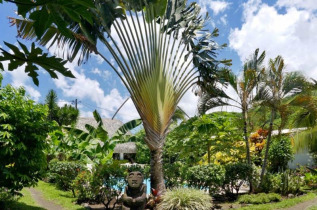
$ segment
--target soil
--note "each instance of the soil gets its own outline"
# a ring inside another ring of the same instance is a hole
[[[44,208],[48,210],[64,210],[61,206],[51,201],[46,200],[43,196],[41,192],[33,188],[28,188],[29,192],[30,190],[31,195],[38,205],[39,205]]]

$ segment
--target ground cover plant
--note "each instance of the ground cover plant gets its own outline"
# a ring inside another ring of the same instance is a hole
[[[282,199],[281,195],[274,193],[267,193],[269,194],[263,193],[258,193],[260,194],[244,195],[239,196],[238,201],[239,203],[246,204],[261,204],[273,202],[277,202],[282,200]]]
[[[162,199],[163,199],[161,203],[156,207],[160,210],[199,210],[197,209],[205,210],[209,210],[212,206],[212,200],[210,196],[203,191],[195,189],[187,188],[176,188],[172,190],[168,190],[163,196]]]

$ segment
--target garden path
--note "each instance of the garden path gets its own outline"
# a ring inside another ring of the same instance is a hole
[[[37,204],[38,204],[42,207],[48,210],[64,210],[61,206],[51,201],[46,200],[43,196],[41,192],[42,191],[37,190],[33,188],[28,188],[29,192],[30,190],[31,195]]]
[[[313,206],[316,205],[317,205],[317,198],[315,198],[315,199],[300,203],[294,206],[289,208],[285,208],[284,210],[304,210],[308,209]]]

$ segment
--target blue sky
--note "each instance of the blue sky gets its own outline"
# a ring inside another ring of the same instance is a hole
[[[280,54],[284,57],[288,71],[301,71],[308,77],[317,78],[317,0],[197,0],[196,2],[202,7],[202,13],[208,12],[210,16],[208,26],[211,31],[215,27],[219,28],[220,36],[215,40],[220,44],[227,43],[228,47],[219,52],[219,58],[233,59],[232,71],[239,73],[242,63],[255,49],[266,50],[268,58],[273,58]],[[4,84],[11,84],[15,86],[24,86],[30,96],[38,102],[44,102],[45,96],[50,89],[54,89],[58,93],[59,105],[72,102],[75,98],[80,101],[78,106],[82,116],[92,116],[92,111],[96,109],[105,117],[111,117],[124,100],[128,97],[128,93],[117,76],[106,63],[93,54],[87,63],[78,66],[74,63],[67,64],[77,79],[69,79],[62,76],[57,80],[52,80],[45,71],[40,71],[40,87],[35,86],[30,79],[24,72],[23,68],[12,72],[4,71]],[[17,43],[16,32],[15,28],[10,26],[7,16],[15,16],[15,6],[9,3],[2,3],[0,7],[0,45],[4,47],[3,41]],[[190,90],[179,104],[191,117],[196,114],[197,99]],[[139,117],[132,102],[128,102],[119,113],[117,117],[124,122]],[[106,55],[108,55],[104,46],[98,46]],[[23,40],[23,44],[32,42]],[[51,53],[57,52],[51,49]]]

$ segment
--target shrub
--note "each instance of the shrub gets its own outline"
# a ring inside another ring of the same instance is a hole
[[[49,166],[49,170],[47,176],[48,181],[52,183],[56,183],[56,184],[58,188],[66,191],[72,189],[72,183],[73,181],[79,173],[79,172],[84,170],[85,168],[83,164],[77,162],[57,161],[54,160],[50,162]]]
[[[225,177],[225,170],[222,166],[213,164],[208,164],[210,165],[199,165],[189,168],[187,172],[187,179],[189,186],[201,189],[209,189],[210,193],[215,193],[223,184]]]
[[[109,209],[110,201],[116,198],[117,200],[123,189],[126,183],[125,181],[126,173],[126,168],[121,166],[120,166],[119,162],[115,161],[110,164],[106,164],[98,166],[94,169],[93,169],[92,173],[88,172],[81,172],[76,178],[73,182],[73,186],[76,194],[78,198],[77,202],[80,203],[84,202],[97,203],[103,203],[106,207],[106,209]]]
[[[281,195],[274,193],[268,193],[270,194],[262,193],[258,193],[260,194],[243,195],[239,196],[238,201],[238,202],[242,204],[242,203],[247,204],[261,204],[273,202],[277,202],[282,200],[282,199]]]
[[[261,187],[261,191],[266,192],[270,192],[281,193],[282,195],[286,195],[290,193],[295,194],[300,192],[300,188],[302,184],[302,182],[301,178],[294,173],[288,170],[281,173],[271,174],[272,173],[267,173],[264,177],[264,179]]]
[[[184,185],[184,181],[185,177],[184,177],[188,168],[180,161],[177,161],[172,164],[168,163],[166,163],[163,165],[164,169],[164,179],[166,180],[165,185],[166,183],[166,187],[171,189],[176,187],[180,187]]]
[[[21,195],[20,193],[16,193],[10,192],[7,188],[1,187],[0,188],[0,209],[6,209],[6,204],[7,204],[14,201],[18,200],[18,199]]]
[[[18,191],[25,187],[35,185],[39,179],[43,177],[43,173],[47,166],[44,150],[48,145],[45,140],[49,131],[55,126],[46,120],[48,111],[44,105],[36,104],[25,95],[25,90],[21,88],[16,89],[9,85],[1,88],[1,74],[0,76],[0,158],[0,186],[5,187],[10,191]]]
[[[234,163],[226,165],[225,168],[226,172],[225,173],[225,178],[224,185],[227,192],[233,193],[234,188],[235,189],[237,194],[238,194],[239,190],[243,183],[248,182],[251,178],[253,169],[251,168],[253,167],[246,163],[241,163],[237,162],[239,163]]]
[[[212,207],[212,199],[209,195],[204,192],[200,190],[187,188],[176,188],[172,190],[167,190],[167,191],[162,197],[162,202],[158,205],[157,209],[160,210],[210,210]]]
[[[308,187],[312,187],[316,188],[317,186],[317,175],[315,174],[310,173],[306,173],[305,176],[304,180],[306,185],[310,186]]]
[[[289,137],[282,137],[279,139],[277,138],[273,140],[270,146],[268,157],[269,163],[270,163],[269,170],[274,173],[279,171],[283,171],[287,169],[287,166],[288,162],[294,158],[294,154],[293,151]]]

